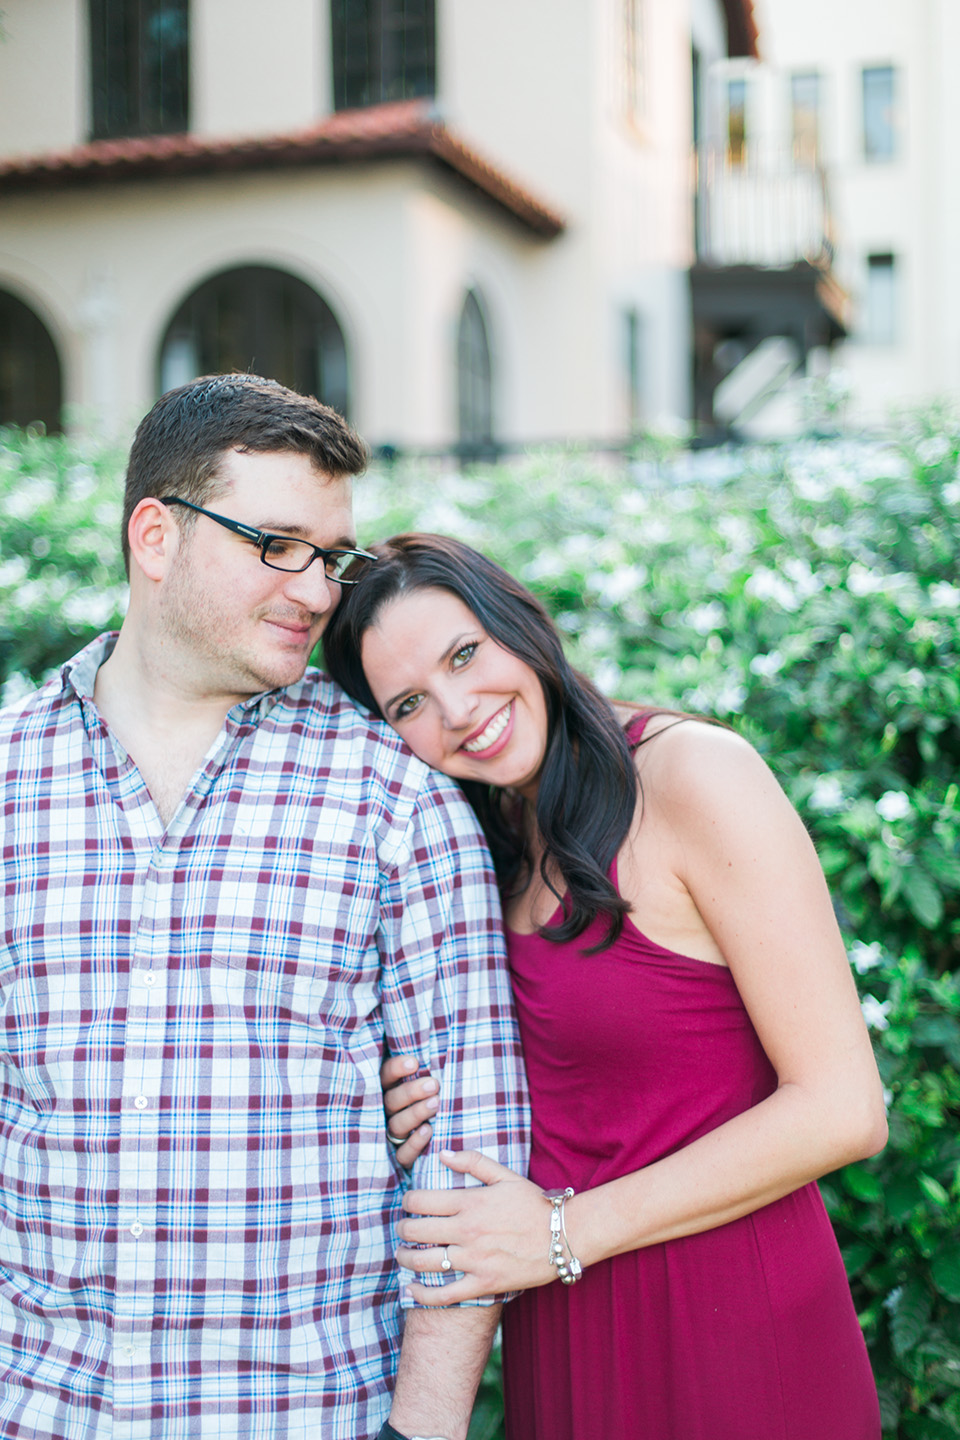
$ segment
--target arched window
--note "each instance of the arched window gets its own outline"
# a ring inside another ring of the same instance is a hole
[[[307,284],[285,272],[265,266],[245,266],[220,273],[203,283],[184,301],[169,324],[160,350],[159,383],[161,393],[203,374],[237,371],[255,373],[277,380],[300,393],[312,394],[344,415],[349,413],[348,363],[343,332],[329,305]]]
[[[491,355],[486,322],[476,294],[472,290],[467,292],[460,314],[457,337],[457,356],[459,451],[466,458],[491,458],[497,452],[494,441]]]
[[[30,307],[10,293],[0,290],[0,425],[26,425],[41,423],[50,434],[61,430],[61,367],[55,344],[45,325]]]

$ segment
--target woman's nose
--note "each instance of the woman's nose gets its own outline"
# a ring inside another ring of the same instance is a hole
[[[441,696],[441,712],[444,725],[449,729],[461,729],[470,724],[476,717],[478,702],[475,696],[456,686],[452,686]]]

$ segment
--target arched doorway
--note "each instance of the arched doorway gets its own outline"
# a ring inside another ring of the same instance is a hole
[[[471,289],[465,296],[459,319],[457,335],[457,373],[459,454],[466,459],[487,459],[495,457],[493,410],[493,380],[491,354],[486,323],[479,299]]]
[[[61,426],[62,386],[60,361],[54,341],[43,322],[30,307],[11,293],[0,289],[0,425],[27,425],[42,424],[49,433],[60,432]]]
[[[325,301],[302,280],[272,267],[251,265],[225,271],[207,280],[187,297],[170,322],[160,347],[159,388],[162,393],[199,375],[235,371],[260,374],[275,379],[301,393],[312,394],[346,416],[350,407],[348,364],[344,336],[337,319]]]

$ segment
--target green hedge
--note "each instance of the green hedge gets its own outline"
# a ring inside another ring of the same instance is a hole
[[[960,577],[960,425],[942,413],[903,422],[896,444],[840,442],[689,455],[648,448],[625,465],[556,452],[470,473],[398,466],[373,472],[356,487],[361,541],[410,527],[453,532],[499,559],[541,595],[567,637],[572,657],[611,694],[711,713],[735,724],[766,755],[812,832],[832,887],[888,1096],[892,1139],[883,1155],[826,1178],[822,1187],[838,1232],[881,1394],[886,1435],[922,1440],[960,1435]],[[117,613],[124,593],[116,555],[119,462],[57,441],[10,435],[0,453],[0,676],[12,692],[39,676]],[[474,1440],[497,1435],[494,1369],[475,1418]]]

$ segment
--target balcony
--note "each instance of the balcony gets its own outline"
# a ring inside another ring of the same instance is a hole
[[[789,153],[753,151],[734,163],[728,153],[705,150],[698,156],[695,210],[696,260],[690,272],[695,336],[694,387],[695,417],[703,434],[735,431],[737,416],[751,414],[806,365],[811,350],[832,345],[847,333],[848,300],[832,276],[833,234],[825,173],[819,166],[798,163]],[[775,375],[756,358],[731,385],[732,373],[775,336],[786,343],[765,350],[776,357]],[[736,409],[716,401],[720,386],[720,398],[737,396]],[[792,367],[783,361],[790,352],[796,358]]]

